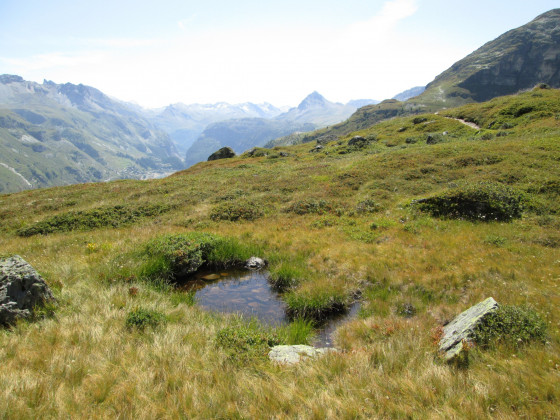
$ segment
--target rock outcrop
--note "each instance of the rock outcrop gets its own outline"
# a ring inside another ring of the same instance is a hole
[[[295,364],[300,362],[303,358],[310,357],[314,357],[325,354],[331,351],[336,351],[336,349],[330,348],[317,348],[305,345],[279,345],[271,348],[269,355],[269,359],[275,362],[283,364]]]
[[[368,145],[370,142],[369,140],[361,136],[354,136],[353,138],[348,141],[348,146],[359,148],[362,148]]]
[[[39,273],[29,264],[18,255],[0,261],[0,325],[7,326],[13,324],[16,320],[21,318],[25,319],[31,317],[33,309],[41,306],[50,301],[55,301],[52,293]]]
[[[463,343],[471,340],[474,330],[483,320],[488,315],[498,309],[498,303],[491,297],[474,306],[461,313],[443,328],[443,335],[439,343],[439,350],[442,354],[444,359],[449,362],[459,356],[463,349]]]
[[[229,158],[235,157],[236,155],[232,148],[228,147],[223,147],[209,156],[207,160],[210,161]]]

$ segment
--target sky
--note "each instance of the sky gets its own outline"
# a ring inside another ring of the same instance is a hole
[[[411,87],[425,85],[461,58],[507,31],[527,23],[542,13],[559,6],[557,0],[462,1],[442,0],[235,0],[95,0],[0,0],[0,73],[17,74],[28,80],[80,83],[94,87],[113,97],[149,108],[163,107],[172,103],[268,102],[278,106],[296,106],[309,92],[318,91],[331,101],[346,102],[352,99],[387,99]]]

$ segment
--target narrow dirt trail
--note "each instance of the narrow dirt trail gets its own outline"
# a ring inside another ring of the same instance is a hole
[[[479,130],[482,128],[476,124],[475,123],[466,121],[462,119],[453,118],[449,117],[445,117],[445,118],[457,121],[474,129]]]

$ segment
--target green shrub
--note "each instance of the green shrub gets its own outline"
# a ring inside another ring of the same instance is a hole
[[[143,330],[147,327],[154,328],[166,322],[166,318],[163,313],[153,310],[141,308],[135,308],[127,314],[126,321],[126,326],[130,329],[134,328],[136,329]]]
[[[474,331],[473,340],[478,344],[484,347],[500,342],[517,347],[532,341],[545,342],[547,330],[546,322],[531,308],[524,306],[516,306],[502,305],[494,312],[487,315]]]
[[[508,221],[512,219],[521,217],[523,208],[522,204],[523,200],[522,194],[510,188],[499,184],[480,183],[456,188],[428,198],[415,201],[414,205],[420,210],[431,214],[432,216],[484,221]]]
[[[254,247],[242,245],[235,238],[226,238],[207,233],[197,232],[191,232],[186,234],[164,235],[157,237],[146,244],[142,253],[144,261],[140,270],[142,276],[149,278],[162,278],[171,280],[178,276],[184,276],[195,272],[203,265],[222,268],[240,265],[258,250]]]
[[[250,221],[256,220],[264,215],[262,208],[257,203],[244,200],[240,200],[238,201],[227,201],[213,208],[210,214],[210,218],[216,221],[220,220],[235,221],[245,220]]]
[[[357,204],[356,209],[357,212],[361,214],[366,213],[372,213],[376,212],[380,210],[380,205],[377,203],[372,199],[367,199],[362,201],[361,201]]]
[[[412,121],[412,123],[416,125],[427,121],[427,118],[423,117],[415,117]]]
[[[309,214],[313,213],[316,214],[323,214],[328,212],[332,210],[330,203],[322,199],[320,200],[306,199],[297,201],[290,205],[285,211],[290,212],[300,215]]]
[[[115,228],[133,223],[142,218],[157,216],[171,210],[172,206],[161,204],[154,204],[134,207],[132,206],[119,205],[111,207],[106,207],[83,211],[74,211],[56,215],[18,230],[17,235],[25,237],[41,234],[47,234],[57,232],[65,232],[77,230],[85,231],[108,226]]]
[[[225,350],[229,359],[237,362],[244,361],[257,357],[265,357],[272,346],[283,343],[277,334],[272,331],[263,328],[256,322],[252,320],[251,322],[228,327],[221,329],[217,332],[215,342],[217,346]]]

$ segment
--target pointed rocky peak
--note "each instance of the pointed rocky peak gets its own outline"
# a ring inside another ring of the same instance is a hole
[[[320,94],[316,90],[314,92],[308,95],[298,106],[298,110],[305,110],[310,108],[314,108],[323,107],[331,102],[327,100]]]

